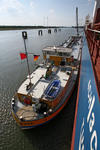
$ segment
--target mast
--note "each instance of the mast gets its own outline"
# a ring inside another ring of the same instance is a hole
[[[76,7],[76,24],[77,32],[77,36],[79,36],[78,23],[78,7]]]
[[[28,55],[27,51],[26,42],[25,40],[27,39],[27,33],[28,32],[24,31],[23,30],[22,35],[24,42],[25,51],[27,58],[26,56],[27,64],[28,72],[30,83],[29,81],[30,86],[32,84],[31,81],[30,70],[29,66]]]

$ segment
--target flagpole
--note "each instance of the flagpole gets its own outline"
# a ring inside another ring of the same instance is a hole
[[[27,33],[28,32],[24,31],[23,30],[22,35],[24,42],[25,51],[27,58],[26,56],[27,64],[28,71],[30,83],[29,82],[30,86],[32,84],[31,81],[30,70],[29,66],[28,55],[26,45],[26,41],[25,41],[27,38]]]

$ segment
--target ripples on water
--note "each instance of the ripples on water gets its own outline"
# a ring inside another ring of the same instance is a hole
[[[26,78],[27,72],[26,63],[24,59],[21,63],[19,54],[20,52],[24,52],[24,48],[23,41],[21,34],[22,31],[1,31],[0,34],[0,150],[61,150],[70,149],[71,139],[72,129],[73,125],[74,113],[75,103],[75,99],[76,95],[72,96],[68,104],[67,105],[58,116],[47,124],[33,129],[24,131],[19,128],[16,123],[13,119],[11,113],[11,104],[10,106],[12,96],[13,96],[17,89],[25,78]],[[44,47],[52,45],[59,45],[67,39],[71,35],[75,34],[75,30],[70,28],[66,28],[61,30],[61,32],[54,33],[53,28],[51,34],[48,34],[46,28],[43,32],[43,36],[38,36],[38,30],[27,30],[28,34],[28,38],[27,45],[28,52],[33,52],[37,54],[41,55],[40,59],[36,62],[39,63],[42,61],[42,53],[41,51]],[[33,61],[33,57],[31,55],[29,58],[31,73],[33,70],[35,65]]]

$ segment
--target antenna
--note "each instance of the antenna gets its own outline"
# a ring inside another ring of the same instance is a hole
[[[29,77],[30,82],[29,85],[32,85],[31,81],[30,72],[29,64],[28,59],[28,55],[26,45],[27,33],[28,32],[24,31],[23,30],[22,35],[24,42],[25,51],[27,58],[26,57],[27,63],[27,65]]]
[[[79,36],[78,23],[78,7],[76,7],[76,24],[77,32],[77,36]]]

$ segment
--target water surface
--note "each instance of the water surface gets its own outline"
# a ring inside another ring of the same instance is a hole
[[[63,150],[67,149],[66,150],[70,149],[71,140],[71,136],[72,132],[75,106],[75,100],[76,94],[74,93],[69,102],[60,114],[54,119],[47,124],[33,129],[24,131],[20,129],[20,128],[13,119],[12,115],[11,114],[11,99],[22,82],[26,77],[27,73],[26,62],[25,60],[21,61],[20,58],[19,54],[20,52],[24,52],[24,46],[22,37],[21,33],[23,32],[20,30],[16,31],[0,31],[0,150]],[[38,30],[27,30],[28,34],[27,46],[28,52],[33,52],[34,54],[38,54],[41,56],[37,62],[38,63],[42,62],[42,49],[47,46],[58,45],[62,44],[69,36],[75,34],[75,29],[69,28],[63,28],[60,32],[54,33],[54,31],[52,28],[52,33],[48,35],[47,29],[43,29],[43,36],[38,36]],[[33,56],[29,56],[29,59],[31,72],[34,70],[35,64],[33,60]]]

